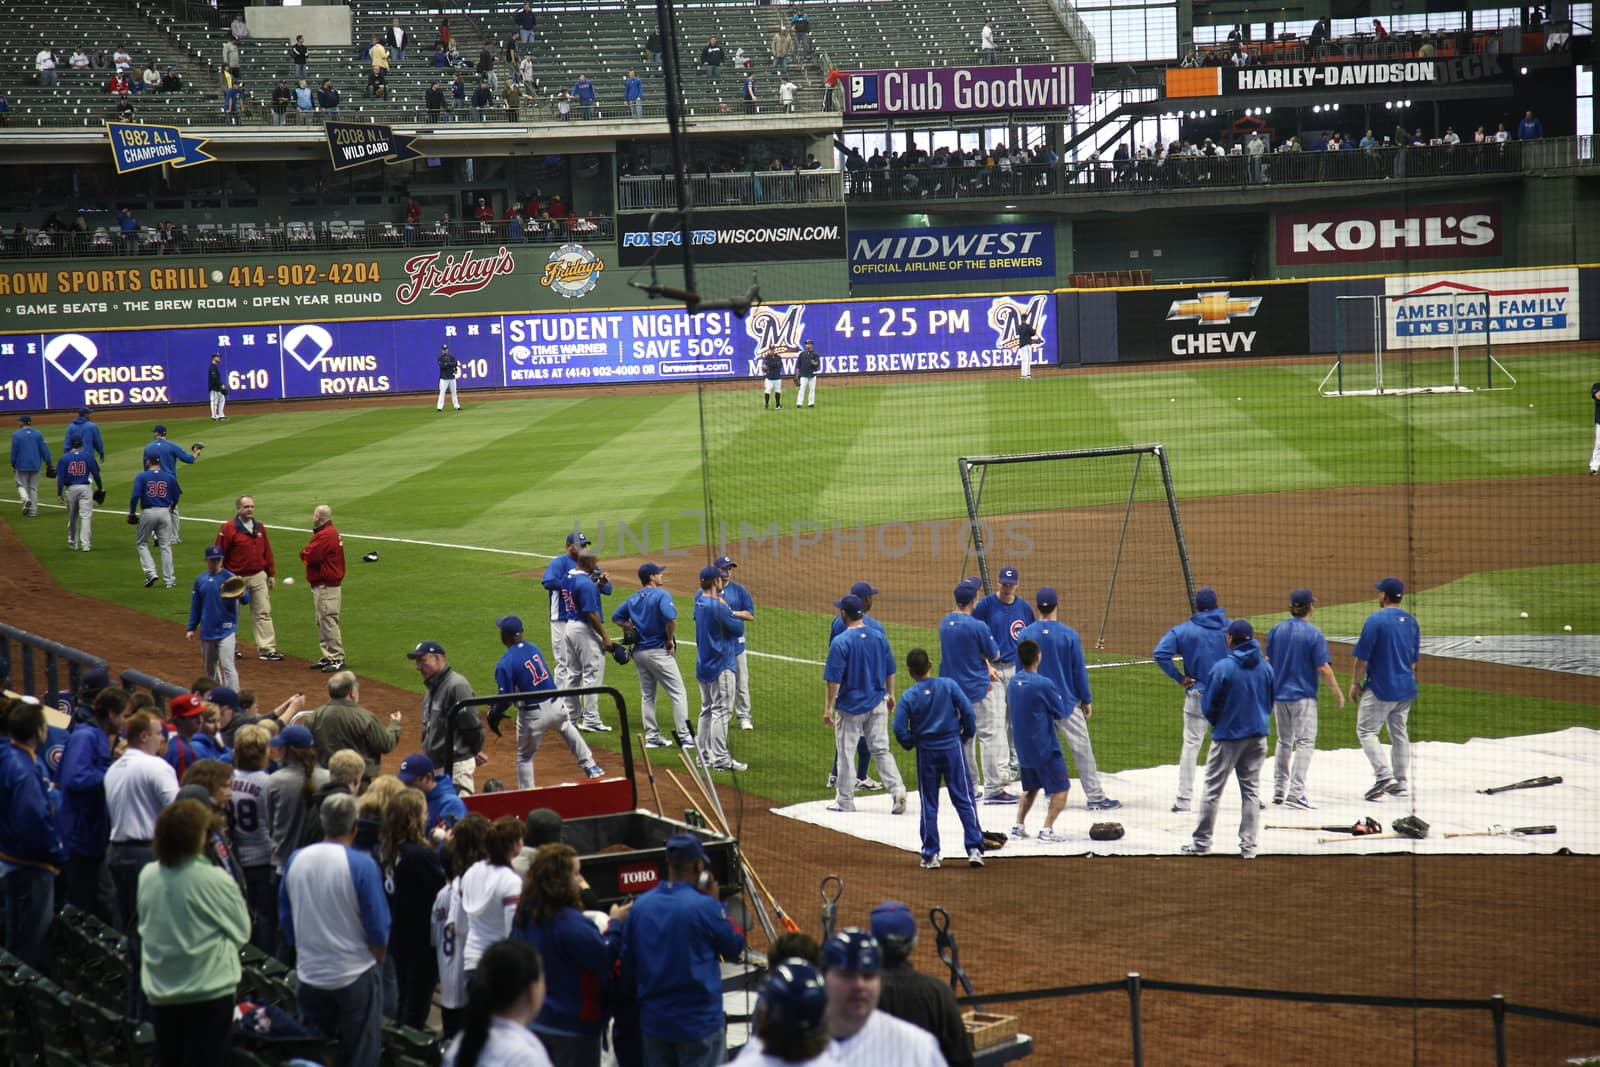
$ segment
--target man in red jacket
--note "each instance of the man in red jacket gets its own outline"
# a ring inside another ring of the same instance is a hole
[[[307,583],[311,586],[322,659],[311,666],[333,674],[346,668],[340,625],[342,594],[341,586],[345,575],[345,557],[341,538],[332,521],[331,508],[323,503],[314,509],[312,535],[307,545],[300,550],[300,558],[305,563]]]
[[[256,520],[254,498],[246,495],[236,499],[236,517],[222,524],[215,543],[224,551],[224,568],[246,581],[252,617],[254,637],[260,659],[270,661],[283,660],[283,654],[276,650],[275,633],[271,613],[270,590],[274,584],[275,568],[273,553],[263,524]]]

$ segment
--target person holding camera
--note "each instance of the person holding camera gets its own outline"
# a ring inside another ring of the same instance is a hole
[[[611,616],[623,629],[622,645],[626,650],[622,656],[613,655],[621,663],[631,658],[639,677],[646,746],[650,748],[671,747],[673,743],[660,732],[657,715],[657,692],[663,690],[671,703],[674,735],[680,745],[690,741],[686,690],[675,656],[677,611],[671,595],[663,588],[666,567],[647,561],[637,569],[641,589],[627,598]]]
[[[534,699],[520,702],[517,709],[516,737],[517,741],[516,771],[519,790],[533,788],[535,781],[533,764],[545,732],[557,731],[587,777],[592,779],[604,776],[585,741],[560,703]],[[553,690],[557,687],[541,650],[523,637],[523,623],[519,616],[509,615],[496,620],[500,639],[506,650],[495,667],[496,690],[501,694]],[[491,706],[487,726],[497,734],[512,702],[504,701]]]

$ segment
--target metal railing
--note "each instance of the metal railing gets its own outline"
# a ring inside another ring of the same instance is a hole
[[[1050,6],[1082,57],[1083,61],[1094,62],[1096,44],[1093,36],[1069,0],[1049,0]]]
[[[1184,190],[1244,188],[1248,186],[1423,179],[1595,167],[1591,136],[1502,143],[1393,147],[1331,151],[1272,152],[1259,155],[1195,156],[1070,162],[1053,167],[1043,165],[923,167],[853,171],[846,174],[846,198],[853,202],[1051,196],[1093,196],[1143,194]]]
[[[691,203],[703,207],[726,205],[753,206],[786,203],[838,203],[844,199],[843,174],[836,170],[802,170],[798,171],[761,171],[733,174],[715,174],[695,176],[688,179]],[[619,208],[625,210],[653,209],[675,207],[677,203],[676,187],[670,175],[623,177],[619,183]]]
[[[69,699],[78,691],[83,671],[107,667],[106,661],[94,655],[4,623],[0,623],[0,659],[9,665],[9,688],[26,695],[38,695],[42,701],[49,697]],[[36,654],[42,656],[44,689],[40,689],[34,660]],[[61,688],[63,666],[66,673],[67,688]]]
[[[296,222],[262,226],[250,223],[165,231],[145,227],[130,235],[107,231],[29,231],[8,233],[0,247],[0,259],[24,259],[87,256],[139,256],[371,250],[412,247],[507,246],[611,240],[615,233],[614,219],[608,217],[541,220],[515,226],[507,220],[403,223],[386,221]]]

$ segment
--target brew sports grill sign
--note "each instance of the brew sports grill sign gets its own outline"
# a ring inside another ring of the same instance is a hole
[[[1275,217],[1275,256],[1279,266],[1298,266],[1437,259],[1496,258],[1502,254],[1503,219],[1500,204],[1489,202],[1380,206],[1339,211],[1284,212]]]

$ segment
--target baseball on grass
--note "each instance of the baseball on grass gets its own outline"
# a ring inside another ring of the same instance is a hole
[[[1526,619],[1530,617],[1527,611],[1521,612],[1519,617],[1522,619]]]
[[[286,586],[292,586],[295,581],[293,577],[286,577],[283,581]]]
[[[1569,623],[1563,626],[1563,632],[1572,632],[1572,627]]]
[[[1475,643],[1480,643],[1483,641],[1483,637],[1480,635],[1474,637]]]

